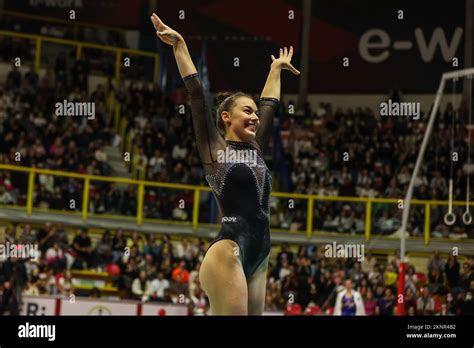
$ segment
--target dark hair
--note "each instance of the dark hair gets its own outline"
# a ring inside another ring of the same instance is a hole
[[[230,110],[234,107],[236,99],[240,97],[247,97],[253,99],[250,95],[241,91],[233,91],[235,92],[227,91],[223,92],[218,92],[215,98],[216,112],[216,124],[217,128],[222,135],[225,135],[225,124],[220,114],[224,111],[230,112]]]

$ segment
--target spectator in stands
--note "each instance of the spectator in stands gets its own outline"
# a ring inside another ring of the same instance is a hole
[[[336,302],[334,310],[334,315],[350,316],[359,315],[366,315],[365,310],[364,303],[362,297],[359,292],[353,290],[352,286],[352,282],[350,279],[346,279],[344,285],[344,289],[337,294]]]
[[[98,265],[103,265],[107,264],[111,262],[113,257],[112,253],[113,247],[113,242],[111,238],[110,232],[111,231],[107,230],[103,233],[101,240],[96,244],[95,250],[96,256],[96,260]]]
[[[468,262],[464,262],[463,265],[463,271],[461,275],[460,286],[463,290],[467,290],[469,288],[470,284],[474,279],[474,266],[472,265]]]
[[[177,260],[181,260],[186,262],[187,263],[192,261],[193,254],[191,253],[193,252],[191,244],[189,242],[186,238],[183,238],[182,242],[177,245],[175,252],[175,256]]]
[[[0,204],[5,204],[5,205],[9,204],[13,204],[14,202],[12,195],[6,190],[5,186],[1,185],[0,186]]]
[[[0,311],[0,316],[6,316],[8,315],[12,316],[16,316],[20,315],[19,300],[15,293],[11,281],[7,281],[3,283],[3,288],[1,300]]]
[[[108,212],[118,214],[120,210],[121,192],[115,183],[111,183],[109,189],[106,194],[105,201],[105,211]]]
[[[192,305],[194,309],[194,315],[201,315],[205,314],[208,307],[208,302],[205,295],[204,291],[202,291],[199,287],[194,290],[193,296],[192,294],[191,299]]]
[[[36,282],[31,282],[29,281],[26,286],[22,294],[22,296],[38,296],[39,294],[39,292]],[[1,304],[0,306],[1,308]],[[1,309],[0,311],[1,313]]]
[[[16,89],[20,88],[22,77],[21,73],[18,67],[14,64],[12,66],[12,70],[8,73],[6,81],[6,86],[7,90],[12,89]]]
[[[91,240],[89,236],[88,237],[88,232],[86,228],[81,228],[79,232],[74,239],[72,244],[72,248],[75,254],[75,259],[74,263],[72,267],[78,269],[85,269],[89,267],[91,268],[95,266],[93,256],[93,249]]]
[[[464,305],[463,303],[462,310],[462,315],[474,315],[474,280],[472,280],[471,279],[469,288],[465,296]]]
[[[147,172],[149,173],[149,175],[148,179],[150,179],[161,172],[166,169],[166,163],[164,157],[162,157],[160,150],[156,149],[153,156],[148,163],[149,168]]]
[[[32,244],[36,242],[36,239],[32,232],[31,226],[30,224],[26,224],[22,226],[22,230],[21,232],[18,240],[20,244]]]
[[[393,265],[389,264],[390,265],[387,265],[384,275],[384,284],[387,286],[391,287],[395,286],[398,276],[394,269]]]
[[[38,242],[38,246],[41,253],[45,254],[48,249],[53,246],[55,233],[56,232],[54,226],[50,223],[46,223],[44,228],[40,229],[36,235],[36,241]]]
[[[378,306],[380,309],[380,315],[386,316],[390,316],[394,314],[394,311],[396,303],[395,297],[390,287],[385,288],[385,294],[383,298],[381,298],[378,302]]]
[[[124,235],[124,231],[122,229],[118,229],[112,241],[112,262],[115,263],[120,259],[125,251],[126,246],[127,244],[126,239]]]
[[[150,287],[151,299],[156,300],[163,300],[165,295],[165,290],[170,288],[170,283],[166,278],[165,280],[163,272],[158,272],[157,277],[151,282]]]
[[[364,273],[368,273],[372,272],[376,263],[376,261],[372,254],[373,253],[368,252],[363,261],[362,260],[361,268]]]
[[[441,270],[437,268],[433,268],[431,272],[428,276],[429,283],[429,287],[432,293],[437,293],[443,289],[444,289],[444,281],[445,283],[444,277]]]
[[[134,231],[132,234],[131,238],[127,239],[127,247],[131,248],[133,247],[137,247],[140,254],[143,252],[144,244],[142,236],[138,232]]]
[[[371,316],[375,314],[375,309],[377,305],[377,303],[374,299],[372,290],[368,289],[364,301],[364,307],[366,315]]]
[[[435,305],[433,297],[431,295],[429,288],[425,286],[419,290],[421,295],[422,296],[418,297],[417,304],[417,314],[420,315],[433,315],[434,313],[434,307]]]
[[[411,308],[415,309],[417,305],[417,301],[416,299],[414,290],[410,287],[406,287],[405,293],[404,300],[405,313],[408,313],[410,309]]]
[[[139,272],[139,276],[133,280],[132,287],[132,295],[133,293],[135,299],[142,300],[140,301],[145,302],[148,300],[151,293],[150,290],[151,290],[150,286],[151,284],[149,280],[148,279],[146,272],[143,270]]]
[[[368,278],[369,282],[373,285],[378,285],[382,283],[383,283],[383,276],[379,264],[375,264],[374,267],[373,271],[369,273]]]
[[[416,274],[415,269],[413,266],[409,266],[405,275],[405,289],[410,288],[415,295],[416,293],[418,281],[418,278]]]
[[[189,282],[189,273],[186,267],[186,262],[184,261],[180,261],[177,266],[173,269],[172,274],[172,281],[184,284],[188,284]]]
[[[73,279],[72,275],[71,270],[65,270],[65,272],[61,274],[57,277],[57,284],[59,293],[64,294],[67,290],[65,289],[73,288]]]
[[[458,287],[460,280],[460,266],[456,256],[451,255],[448,257],[448,261],[445,265],[445,269],[447,284],[449,289],[453,289],[457,287]]]
[[[45,258],[47,263],[50,268],[56,272],[63,270],[66,266],[66,260],[65,255],[58,242],[54,242],[54,243],[46,252]]]
[[[161,249],[160,245],[158,245],[155,234],[148,234],[147,237],[147,242],[144,246],[143,249],[143,253],[152,255],[154,261],[158,260],[159,254],[160,256]]]
[[[430,275],[431,274],[433,270],[437,271],[441,271],[444,270],[445,266],[440,254],[438,250],[434,251],[429,261],[428,267],[428,271]]]
[[[155,264],[154,265],[153,255],[151,254],[144,254],[143,258],[141,262],[138,267],[139,267],[139,270],[144,270],[149,278],[152,274],[156,274],[157,268]]]

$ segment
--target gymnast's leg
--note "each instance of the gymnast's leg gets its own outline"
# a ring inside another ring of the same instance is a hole
[[[238,244],[231,240],[221,240],[214,243],[208,250],[201,265],[199,277],[202,289],[206,292],[210,302],[210,310],[212,315],[248,315],[248,296],[247,283],[240,259],[236,250],[238,251]]]
[[[267,279],[267,275],[269,256],[267,256],[261,263],[258,268],[248,281],[248,315],[262,315],[264,309],[265,303],[266,287]]]

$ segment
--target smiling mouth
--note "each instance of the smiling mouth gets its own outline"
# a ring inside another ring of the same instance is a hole
[[[246,129],[252,131],[252,132],[256,132],[256,125],[254,124],[248,124],[250,125],[246,126]]]

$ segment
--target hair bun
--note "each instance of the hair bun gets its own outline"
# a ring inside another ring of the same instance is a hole
[[[222,92],[218,92],[215,98],[215,101],[216,105],[220,105],[226,98],[230,97],[233,93],[230,91],[226,91]]]

